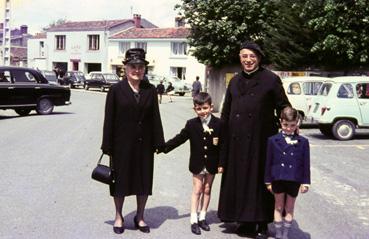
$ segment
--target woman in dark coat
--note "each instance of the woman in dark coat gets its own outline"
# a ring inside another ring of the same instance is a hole
[[[240,60],[243,68],[242,72],[233,77],[228,86],[222,110],[221,117],[226,126],[227,134],[227,163],[222,178],[218,212],[219,218],[225,222],[236,222],[241,223],[236,233],[243,234],[255,234],[257,226],[259,234],[257,238],[266,238],[267,228],[267,223],[273,221],[274,201],[273,196],[267,189],[263,181],[266,157],[267,139],[278,132],[278,119],[275,114],[290,104],[285,94],[280,78],[269,70],[259,66],[263,53],[257,44],[251,42],[247,42],[241,45]]]
[[[103,140],[101,148],[103,152],[112,156],[112,162],[115,182],[110,187],[110,194],[114,197],[114,201],[116,210],[116,215],[113,229],[115,233],[123,233],[124,229],[124,220],[122,214],[122,209],[125,196],[136,195],[137,199],[137,211],[134,221],[136,228],[143,232],[150,232],[149,228],[144,221],[144,211],[148,195],[152,195],[153,173],[153,163],[154,153],[157,148],[164,144],[163,130],[159,110],[156,88],[144,79],[145,69],[148,62],[145,59],[145,53],[143,49],[134,48],[130,49],[126,52],[126,58],[123,62],[125,66],[126,75],[123,80],[111,87],[107,95],[106,101],[105,116],[103,132]]]

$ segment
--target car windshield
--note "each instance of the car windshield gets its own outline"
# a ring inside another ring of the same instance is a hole
[[[329,93],[332,86],[332,83],[324,83],[319,90],[318,95],[325,96],[327,96]]]
[[[115,81],[119,80],[118,76],[114,74],[104,74],[104,78],[108,81]]]

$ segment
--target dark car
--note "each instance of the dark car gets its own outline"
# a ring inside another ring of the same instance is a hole
[[[49,114],[53,111],[54,106],[67,105],[71,104],[70,99],[71,92],[69,88],[49,83],[45,77],[38,71],[33,69],[20,67],[14,67],[0,66],[0,109],[14,109],[19,115],[24,116],[29,114],[31,110],[36,110],[38,114],[43,114],[41,115]]]
[[[111,85],[119,82],[119,78],[116,74],[112,73],[92,72],[90,72],[90,79],[87,79],[85,82],[84,87],[87,91],[90,88],[97,88],[101,90],[102,92],[106,89],[109,89]]]
[[[77,71],[67,71],[62,80],[62,84],[65,85],[69,85],[71,89],[72,88],[80,87],[84,87],[86,79],[83,72]]]

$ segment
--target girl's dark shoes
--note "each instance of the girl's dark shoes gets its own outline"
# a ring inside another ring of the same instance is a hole
[[[195,223],[191,224],[191,229],[192,233],[197,234],[195,235],[200,235],[201,233],[201,231],[198,223]]]
[[[205,231],[210,231],[210,228],[207,222],[205,221],[207,220],[200,220],[198,223],[199,227]]]
[[[150,230],[149,226],[145,225],[146,226],[140,226],[138,222],[136,215],[134,218],[134,224],[136,228],[140,231],[144,233],[149,233],[150,231]]]

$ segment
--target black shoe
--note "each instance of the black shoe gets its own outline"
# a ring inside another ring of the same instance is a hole
[[[259,232],[255,238],[256,239],[267,239],[268,237],[268,235],[266,231],[262,231],[264,232]]]
[[[241,223],[236,230],[236,234],[244,236],[253,237],[256,235],[256,225],[253,223]]]
[[[205,221],[207,220],[200,220],[198,223],[199,227],[205,231],[210,231],[210,228],[207,222]]]
[[[134,218],[134,224],[136,228],[140,231],[144,233],[149,233],[150,231],[150,227],[146,225],[144,226],[140,226],[137,220],[136,215]]]
[[[122,234],[124,231],[124,226],[120,227],[115,227],[114,225],[113,229],[114,233],[118,234]]]
[[[200,235],[201,233],[200,227],[199,227],[198,223],[194,223],[192,224],[191,225],[191,229],[192,233],[197,234],[195,235]]]

